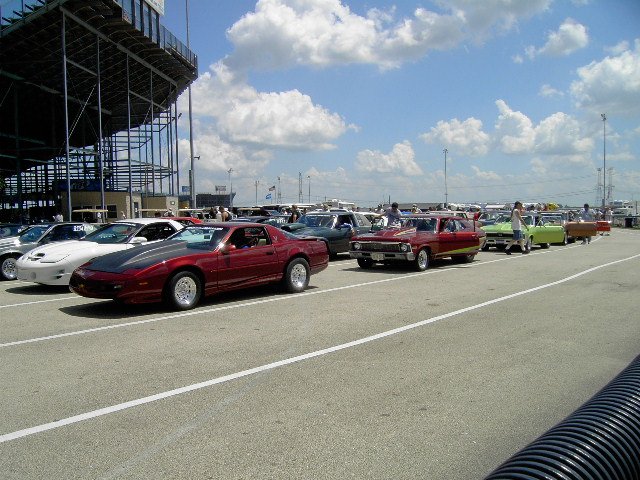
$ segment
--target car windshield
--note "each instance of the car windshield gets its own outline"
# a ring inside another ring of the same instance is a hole
[[[490,220],[495,219],[503,215],[505,215],[498,212],[483,212],[478,218],[478,220]]]
[[[436,231],[437,220],[434,218],[403,218],[401,221],[402,227],[415,227],[417,231],[421,231],[434,232]]]
[[[500,214],[496,219],[495,223],[509,223],[511,222],[511,218],[510,214]]]
[[[333,215],[303,215],[298,219],[297,223],[301,223],[309,227],[322,227],[331,228],[334,224],[336,220],[337,216]]]
[[[542,217],[545,223],[556,224],[562,224],[563,220],[561,216],[559,215],[555,216],[549,215],[545,215]]]
[[[15,225],[8,224],[4,225],[0,225],[0,238],[3,238],[17,235],[20,231],[25,229],[25,227],[21,225]]]
[[[24,231],[19,235],[19,241],[25,243],[30,243],[35,242],[51,227],[48,225],[37,225],[30,227]]]
[[[132,223],[113,223],[91,233],[85,236],[81,241],[88,241],[102,244],[125,243],[140,229],[140,226]]]
[[[230,229],[226,227],[194,226],[189,226],[168,238],[168,240],[178,240],[187,242],[187,248],[210,250],[214,250],[218,246],[228,233]]]

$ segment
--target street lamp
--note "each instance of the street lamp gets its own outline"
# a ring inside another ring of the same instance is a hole
[[[279,175],[277,178],[278,182],[277,201],[278,204],[282,203],[281,202],[281,178]]]
[[[231,176],[233,170],[231,167],[227,172],[229,176],[230,190],[230,199],[229,203],[230,205],[230,210],[233,206],[233,192]]]
[[[189,185],[191,197],[191,208],[196,208],[195,184],[194,174],[194,170],[195,160],[200,158],[200,156],[191,156],[191,167],[192,167],[189,171]]]
[[[255,197],[256,201],[255,202],[255,206],[258,206],[258,188],[259,182],[257,179],[255,182]]]
[[[192,109],[192,101],[191,86],[189,83],[188,90],[188,102],[189,124],[189,133],[191,166],[190,177],[191,204],[191,208],[196,208],[195,176],[195,158],[193,154],[194,150],[193,141],[193,132]],[[190,50],[190,41],[189,18],[189,0],[185,0],[186,14],[186,29],[187,49]]]
[[[444,148],[446,149],[443,149],[444,157],[444,170],[445,190],[445,209],[448,208],[448,197],[447,176],[447,157],[448,149]]]
[[[307,176],[308,182],[308,203],[311,204],[311,192],[310,179],[311,179],[310,175]]]
[[[603,190],[602,207],[605,207],[606,203],[606,145],[606,114],[602,113],[601,116],[603,123]]]

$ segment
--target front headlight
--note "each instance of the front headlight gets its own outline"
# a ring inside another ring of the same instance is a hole
[[[400,251],[405,253],[411,251],[411,247],[410,244],[404,243],[403,242],[400,246]]]
[[[40,258],[40,262],[43,263],[55,263],[59,262],[63,260],[69,256],[68,254],[54,254],[50,255],[46,255]]]
[[[360,250],[361,248],[361,244],[358,242],[354,242],[353,245],[352,244],[354,250]]]

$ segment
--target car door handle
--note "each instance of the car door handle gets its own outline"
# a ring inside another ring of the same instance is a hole
[[[268,251],[270,252],[266,252],[266,255],[274,255],[274,252],[272,251]]]

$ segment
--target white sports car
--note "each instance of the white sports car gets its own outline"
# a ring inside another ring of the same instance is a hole
[[[19,258],[16,263],[18,280],[26,281],[49,285],[68,285],[72,272],[81,265],[94,258],[113,252],[132,248],[139,244],[163,240],[176,232],[185,228],[181,224],[173,220],[160,218],[142,218],[117,221],[89,234],[81,240],[65,241],[36,248]]]

